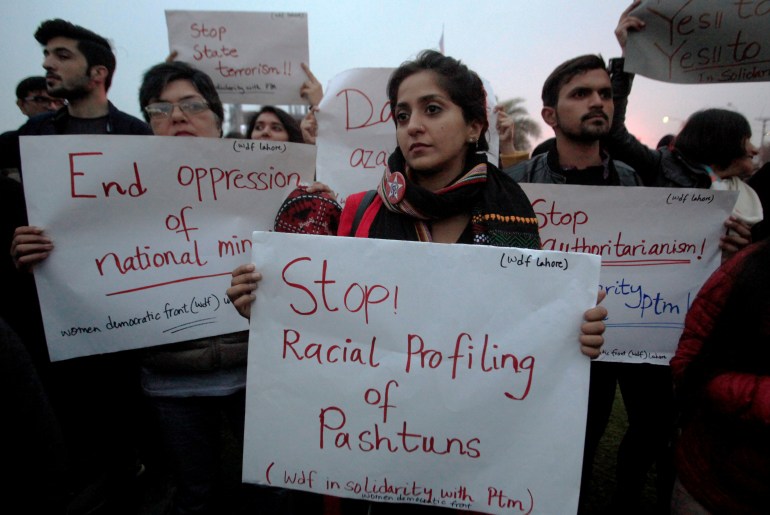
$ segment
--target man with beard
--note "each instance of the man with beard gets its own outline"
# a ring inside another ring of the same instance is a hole
[[[601,148],[601,139],[609,133],[614,111],[610,78],[602,57],[594,55],[584,55],[567,61],[555,69],[545,81],[542,92],[543,107],[541,115],[546,123],[553,128],[555,135],[555,145],[547,152],[537,155],[532,159],[503,170],[518,182],[564,184],[637,186],[642,184],[635,172],[628,166],[612,160]]]
[[[603,59],[595,55],[584,55],[567,61],[556,68],[545,81],[542,92],[543,107],[541,113],[544,120],[555,132],[555,141],[546,152],[503,171],[518,182],[560,184],[626,186],[642,186],[642,180],[633,169],[624,163],[612,159],[602,147],[602,139],[610,133],[614,111],[611,81]],[[668,500],[672,469],[667,447],[673,402],[670,372],[668,367],[645,364],[634,364],[592,361],[591,368],[586,434],[581,485],[580,508],[584,510],[590,486],[594,456],[611,414],[617,385],[621,391],[629,420],[629,428],[618,451],[616,491],[612,503],[619,512],[630,512],[637,506],[650,464],[657,460],[660,505],[665,506]]]
[[[8,275],[18,285],[12,319],[34,359],[61,427],[69,461],[66,477],[56,478],[70,491],[69,512],[126,514],[135,512],[134,499],[135,479],[144,468],[138,460],[139,432],[142,423],[141,397],[138,385],[138,366],[132,352],[92,356],[52,363],[48,360],[42,323],[31,271],[32,266],[20,257],[51,252],[51,241],[41,228],[26,225],[23,198],[18,191],[20,207],[17,214],[21,225],[16,228],[8,244],[15,267]],[[90,30],[60,19],[44,21],[35,33],[36,40],[43,46],[46,87],[50,96],[67,100],[67,104],[57,111],[34,116],[19,129],[19,136],[90,134],[151,135],[152,131],[146,123],[117,109],[106,97],[117,62],[108,41]],[[46,496],[51,492],[41,491],[40,496]]]
[[[35,39],[43,46],[45,75],[48,95],[67,100],[68,104],[55,112],[33,118],[20,128],[20,135],[91,134],[118,134],[151,135],[152,131],[146,123],[117,109],[108,100],[107,95],[116,65],[115,57],[108,41],[94,32],[61,19],[54,19],[43,22],[35,33]]]

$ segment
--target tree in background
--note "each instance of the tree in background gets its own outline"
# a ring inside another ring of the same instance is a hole
[[[498,104],[514,121],[514,143],[516,150],[530,151],[532,147],[531,140],[541,137],[541,129],[537,122],[530,116],[527,110],[524,106],[524,98],[517,97],[503,101]]]

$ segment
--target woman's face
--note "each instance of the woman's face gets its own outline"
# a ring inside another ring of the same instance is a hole
[[[277,116],[271,112],[262,112],[257,119],[254,128],[249,138],[256,140],[283,141],[289,141],[289,135],[284,126]]]
[[[462,109],[452,101],[449,95],[438,83],[435,73],[430,71],[420,71],[404,79],[398,88],[397,103],[394,114],[397,127],[397,142],[409,166],[415,173],[414,178],[418,184],[433,190],[444,187],[457,177],[463,169],[468,146],[479,139],[482,124],[478,122],[465,123]]]
[[[205,100],[192,82],[186,79],[180,79],[168,83],[157,99],[153,100],[150,105],[157,103],[167,103],[174,104],[170,114],[165,117],[150,116],[150,124],[155,135],[166,136],[221,137],[221,130],[216,114],[207,107],[199,112],[192,113],[192,109],[185,109],[188,104],[194,107],[199,107],[201,102],[205,103]]]
[[[749,178],[753,173],[755,168],[753,159],[758,153],[758,149],[751,143],[750,138],[745,138],[744,143],[745,152],[744,156],[736,158],[723,170],[715,169],[715,171],[720,178],[725,178],[733,176],[737,176],[741,178]]]

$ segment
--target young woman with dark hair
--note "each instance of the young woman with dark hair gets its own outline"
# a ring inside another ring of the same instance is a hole
[[[482,150],[488,147],[483,135],[487,127],[486,96],[481,79],[461,62],[433,51],[424,51],[413,61],[406,62],[392,74],[387,89],[396,130],[397,147],[388,160],[388,167],[374,195],[365,192],[348,196],[337,235],[399,240],[540,248],[537,220],[528,199],[519,186],[488,162]],[[236,268],[227,294],[242,316],[249,317],[257,282],[262,278],[252,264]],[[579,340],[583,354],[593,358],[598,356],[603,340],[605,308],[596,306],[585,313]],[[344,513],[367,513],[369,503],[352,501]],[[430,509],[418,506],[403,505],[398,507],[399,514]],[[394,506],[374,504],[371,513],[392,512]],[[360,222],[354,231],[353,222],[362,203],[367,201]]]
[[[281,141],[300,143],[305,143],[299,122],[284,110],[273,106],[264,106],[250,118],[246,134],[251,139],[258,140]]]

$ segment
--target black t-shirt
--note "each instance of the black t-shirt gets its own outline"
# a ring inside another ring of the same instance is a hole
[[[84,118],[68,117],[66,126],[62,134],[69,134],[73,135],[82,134],[108,134],[108,117],[106,114],[105,116],[96,118]]]
[[[601,165],[597,165],[582,169],[561,169],[560,172],[566,178],[566,184],[585,185],[593,186],[594,185],[610,185],[610,180],[605,167]]]

